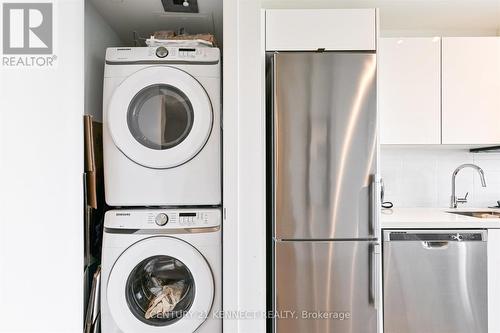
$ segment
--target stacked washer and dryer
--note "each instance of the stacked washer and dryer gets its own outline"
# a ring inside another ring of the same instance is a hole
[[[106,53],[103,105],[104,131],[103,136],[106,203],[115,208],[107,212],[105,217],[102,255],[101,314],[102,331],[106,333],[188,333],[192,332],[213,333],[222,331],[222,324],[217,313],[221,310],[221,167],[220,51],[216,48],[137,47],[133,48],[109,48]]]

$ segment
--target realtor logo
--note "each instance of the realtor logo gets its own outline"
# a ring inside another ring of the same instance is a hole
[[[53,50],[53,3],[3,3],[3,51],[4,55],[29,55],[34,54],[38,55],[47,54],[52,54]]]

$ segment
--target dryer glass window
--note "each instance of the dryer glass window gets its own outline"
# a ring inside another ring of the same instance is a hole
[[[159,255],[148,258],[139,263],[129,275],[126,286],[126,297],[129,308],[136,318],[145,323],[154,326],[165,326],[173,323],[181,319],[191,307],[195,296],[195,283],[190,271],[182,262],[172,257]]]
[[[162,84],[148,86],[136,94],[130,103],[127,115],[127,121],[129,129],[136,140],[143,145],[149,148],[157,150],[164,150],[174,147],[183,141],[188,135],[192,128],[194,115],[192,104],[184,93],[180,90],[170,85]]]

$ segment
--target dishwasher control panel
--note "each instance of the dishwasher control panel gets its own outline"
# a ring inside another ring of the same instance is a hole
[[[385,231],[384,236],[384,241],[486,241],[487,230],[410,230],[408,231]]]

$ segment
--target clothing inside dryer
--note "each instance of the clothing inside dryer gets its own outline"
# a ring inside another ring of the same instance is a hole
[[[138,142],[151,149],[160,150],[168,149],[174,147],[183,141],[188,135],[193,125],[194,117],[193,108],[187,96],[179,89],[170,85],[162,84],[155,84],[147,87],[138,92],[132,100],[129,106],[127,117],[127,121],[129,129],[134,137]]]
[[[148,258],[139,263],[129,275],[126,286],[126,297],[129,308],[138,319],[147,324],[155,326],[165,326],[173,323],[182,318],[192,305],[195,295],[195,284],[191,273],[187,267],[181,261],[169,256],[160,255]]]

